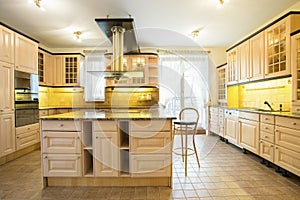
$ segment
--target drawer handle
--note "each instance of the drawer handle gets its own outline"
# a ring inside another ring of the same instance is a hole
[[[260,143],[263,143],[263,141],[260,141]]]
[[[4,110],[0,110],[2,112],[4,112]]]
[[[265,127],[265,129],[268,129],[268,127]]]
[[[268,136],[264,136],[264,138],[268,138]]]
[[[30,128],[27,128],[27,130],[30,130]]]
[[[263,119],[268,120],[269,120],[267,117]]]
[[[64,125],[65,124],[60,124],[60,127],[63,127]]]
[[[19,139],[19,136],[15,137],[18,139]]]
[[[98,136],[95,138],[98,139]]]
[[[47,136],[42,137],[45,138],[47,138]]]
[[[47,159],[49,157],[45,156],[44,159]]]
[[[78,156],[77,159],[80,159],[80,156]]]
[[[78,139],[80,139],[79,135],[77,138]]]
[[[270,145],[270,147],[273,147],[273,145]]]
[[[300,111],[299,107],[298,109],[297,107],[296,111]]]
[[[293,122],[292,125],[294,125],[294,126],[298,124],[295,122]]]
[[[278,147],[275,147],[275,149],[278,149]]]

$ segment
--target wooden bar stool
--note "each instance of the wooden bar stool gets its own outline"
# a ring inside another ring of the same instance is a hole
[[[185,108],[180,111],[179,116],[179,121],[174,121],[173,123],[173,127],[174,135],[180,135],[181,139],[181,147],[176,148],[172,151],[176,154],[182,156],[182,159],[185,165],[185,176],[187,176],[187,157],[195,154],[197,160],[198,166],[200,169],[200,164],[199,160],[195,143],[195,136],[199,119],[199,111],[194,108]],[[192,135],[192,140],[193,148],[188,147],[188,135]]]

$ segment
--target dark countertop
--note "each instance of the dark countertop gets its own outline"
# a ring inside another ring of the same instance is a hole
[[[252,108],[232,108],[217,106],[210,106],[213,107],[217,107],[226,109],[231,110],[241,111],[245,112],[249,112],[261,114],[273,115],[276,116],[287,117],[300,119],[300,114],[296,114],[291,112],[292,111],[269,111],[260,109]]]
[[[145,109],[117,109],[109,110],[111,109],[107,110],[83,111],[70,112],[66,113],[47,116],[40,117],[40,119],[45,120],[71,120],[76,119],[81,120],[79,119],[91,120],[95,119],[100,120],[124,119],[133,119],[137,120],[150,119],[176,119],[176,117],[168,114],[163,110],[161,109],[155,109],[151,110]]]

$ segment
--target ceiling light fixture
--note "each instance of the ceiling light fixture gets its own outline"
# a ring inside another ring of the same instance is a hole
[[[225,4],[223,3],[227,3],[230,1],[228,0],[218,0],[217,8],[219,9],[220,8]]]
[[[198,38],[199,34],[200,31],[198,30],[194,30],[194,32],[193,30],[191,34],[193,39],[196,40]]]
[[[80,37],[82,33],[79,31],[75,31],[73,34],[73,39],[79,42],[81,42],[81,37]]]
[[[42,4],[43,4],[42,1],[43,0],[33,0],[33,3],[40,9],[44,11],[45,11],[45,10]]]

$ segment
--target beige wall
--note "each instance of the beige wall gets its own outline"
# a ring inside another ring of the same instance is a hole
[[[216,67],[221,65],[227,62],[226,57],[226,49],[225,47],[222,47],[218,48],[207,48],[206,50],[210,51],[209,55],[212,62]]]

